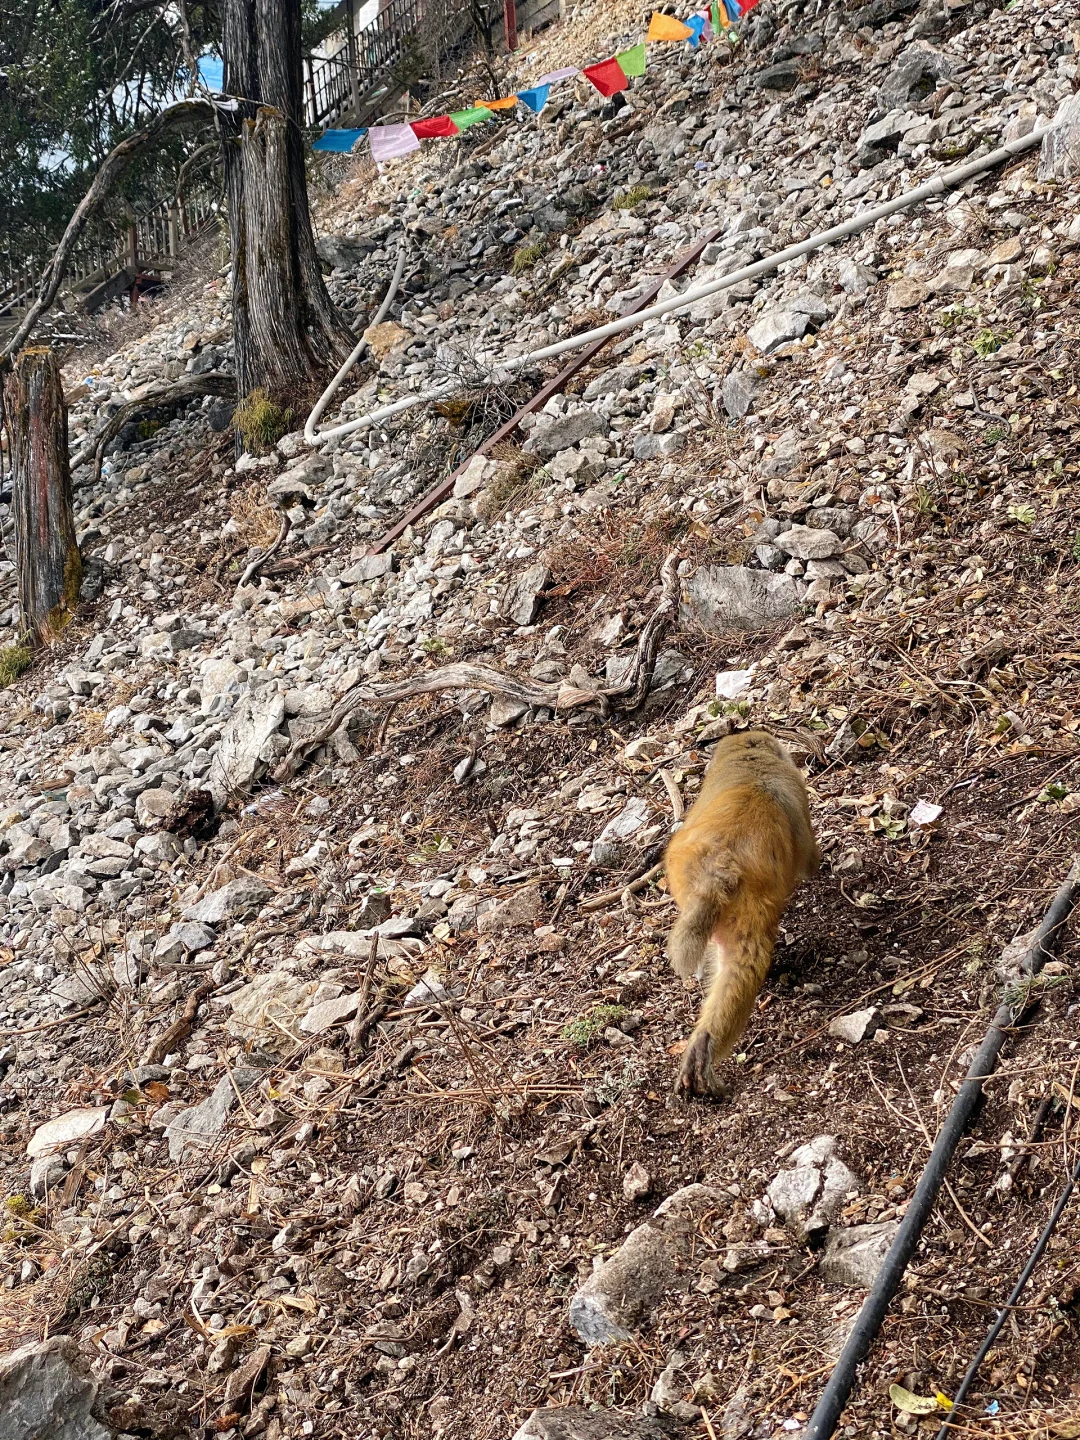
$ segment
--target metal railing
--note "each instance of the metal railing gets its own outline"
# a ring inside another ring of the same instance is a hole
[[[73,252],[66,267],[62,295],[83,297],[122,273],[130,272],[133,280],[141,270],[165,269],[178,255],[185,241],[200,233],[213,219],[219,204],[219,193],[208,180],[191,187],[183,196],[162,199],[137,218],[123,233],[115,233],[80,244]],[[14,258],[9,249],[0,253],[0,330],[17,321],[37,296],[52,260],[32,255]]]
[[[356,125],[369,123],[381,99],[394,90],[408,88],[408,62],[419,35],[430,36],[435,47],[446,50],[461,39],[471,22],[468,6],[451,4],[451,0],[389,0],[372,24],[354,31],[352,6],[345,0],[338,8],[342,28],[337,49],[329,53],[305,57],[305,118],[309,126],[325,128],[348,114]]]

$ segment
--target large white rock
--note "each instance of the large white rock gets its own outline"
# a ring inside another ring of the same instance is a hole
[[[278,731],[285,717],[285,703],[283,695],[264,689],[253,695],[244,695],[225,727],[207,779],[216,804],[221,805],[232,792],[246,790],[265,766],[262,756],[263,749],[270,737]]]
[[[773,1209],[800,1243],[825,1230],[844,1204],[848,1194],[858,1189],[858,1179],[836,1153],[837,1142],[835,1136],[821,1135],[795,1150],[791,1156],[792,1166],[778,1174],[768,1188],[767,1197]]]
[[[36,1129],[27,1146],[26,1153],[31,1160],[63,1149],[103,1130],[108,1113],[108,1106],[75,1109],[44,1123]]]
[[[633,1230],[617,1251],[588,1278],[570,1302],[569,1323],[587,1345],[602,1345],[629,1340],[634,1329],[647,1318],[664,1293],[676,1283],[679,1261],[692,1245],[697,1220],[719,1200],[719,1192],[708,1185],[689,1185],[673,1193],[657,1209],[649,1221]]]
[[[681,617],[683,621],[698,625],[710,634],[723,635],[732,631],[755,631],[763,629],[794,614],[801,604],[803,589],[798,580],[791,576],[737,566],[700,566],[685,586]]]

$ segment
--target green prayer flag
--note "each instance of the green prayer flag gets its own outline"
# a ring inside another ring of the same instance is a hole
[[[617,54],[616,58],[621,69],[628,79],[643,76],[646,71],[646,47],[644,43],[639,44],[627,50]]]
[[[450,117],[460,132],[477,123],[494,118],[492,111],[482,106],[478,106],[465,110],[451,113]]]
[[[711,24],[715,35],[718,34],[722,28],[720,17],[720,7],[719,0],[712,0],[711,9]]]

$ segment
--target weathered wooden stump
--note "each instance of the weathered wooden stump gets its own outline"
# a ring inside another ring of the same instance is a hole
[[[5,418],[9,435],[18,591],[24,626],[37,644],[47,643],[69,620],[77,603],[82,574],[82,562],[76,540],[69,461],[67,422],[59,367],[55,355],[47,348],[27,348],[18,355],[4,385]]]

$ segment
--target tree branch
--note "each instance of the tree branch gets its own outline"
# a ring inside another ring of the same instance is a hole
[[[208,123],[214,119],[214,107],[208,100],[189,99],[170,106],[152,119],[146,126],[115,146],[102,163],[85,195],[73,214],[44,274],[38,295],[21,324],[0,351],[0,366],[23,346],[41,317],[54,303],[73,251],[89,220],[100,209],[118,178],[143,149],[157,141],[178,125],[197,120]]]
[[[328,740],[358,709],[395,704],[415,696],[449,690],[477,690],[504,697],[532,708],[548,708],[562,713],[597,703],[607,713],[614,701],[621,710],[635,711],[646,698],[652,679],[661,638],[676,616],[680,587],[676,571],[677,553],[672,551],[661,567],[662,596],[640,635],[635,656],[624,679],[614,686],[586,690],[563,683],[528,682],[489,666],[464,663],[449,665],[401,683],[378,687],[357,685],[348,690],[325,717],[313,717],[274,770],[274,779],[280,783],[294,776],[310,753]]]
[[[92,459],[94,463],[92,474],[76,484],[75,489],[99,482],[104,448],[137,413],[148,409],[174,407],[194,398],[211,395],[233,398],[236,394],[235,377],[222,372],[209,372],[201,375],[189,375],[172,384],[153,388],[120,407],[110,418],[103,427],[71,460],[72,472]]]

